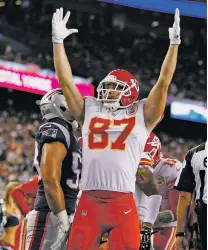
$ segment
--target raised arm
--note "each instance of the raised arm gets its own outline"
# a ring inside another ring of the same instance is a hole
[[[155,86],[154,86],[149,94],[145,104],[144,111],[145,123],[148,129],[152,130],[157,124],[164,111],[167,97],[168,88],[171,82],[174,73],[176,68],[177,58],[178,52],[178,48],[181,41],[180,38],[180,22],[179,11],[180,10],[176,9],[175,16],[175,20],[172,28],[169,28],[170,47],[169,48],[166,56],[162,65],[162,66],[159,78]]]
[[[66,24],[70,16],[70,12],[68,12],[63,19],[63,9],[61,8],[56,10],[57,11],[53,14],[52,25],[52,35],[53,47],[54,63],[57,76],[67,102],[68,107],[72,114],[79,122],[82,125],[84,118],[84,101],[78,89],[74,83],[73,84],[72,73],[71,68],[66,54],[63,42],[66,37],[74,33],[76,33],[79,31],[76,29],[67,29]]]

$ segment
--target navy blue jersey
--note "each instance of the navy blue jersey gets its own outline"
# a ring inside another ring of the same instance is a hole
[[[75,208],[77,197],[79,190],[79,183],[81,172],[82,165],[81,162],[81,150],[78,142],[71,130],[66,122],[58,118],[56,118],[42,125],[39,129],[36,134],[36,151],[35,155],[34,162],[35,167],[41,177],[40,170],[40,164],[41,158],[42,148],[45,143],[58,142],[56,141],[63,143],[67,150],[67,154],[62,163],[62,170],[60,183],[64,194],[66,210],[69,215],[75,212]],[[40,178],[38,185],[38,193],[35,206],[35,209],[41,211],[45,211],[49,210],[49,208],[45,194],[43,182]]]

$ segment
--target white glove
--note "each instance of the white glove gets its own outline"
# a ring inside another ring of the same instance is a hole
[[[169,28],[169,32],[170,44],[173,45],[179,45],[181,43],[180,34],[180,15],[178,7],[175,12],[175,20],[172,28]]]
[[[70,16],[70,12],[68,11],[66,14],[64,18],[63,17],[63,8],[59,8],[61,9],[56,9],[56,11],[53,15],[52,22],[52,42],[55,43],[62,44],[64,39],[68,36],[74,33],[76,33],[79,31],[76,29],[68,29],[67,30],[66,25]]]
[[[57,236],[56,240],[52,246],[49,248],[52,250],[59,250],[63,249],[63,248],[67,242],[70,230],[70,226],[73,220],[74,216],[72,214],[69,218],[66,212],[66,210],[64,210],[56,215],[57,219]]]
[[[159,212],[155,222],[154,225],[154,227],[156,227],[162,224],[168,224],[174,221],[174,215],[172,211],[170,210],[167,210]]]

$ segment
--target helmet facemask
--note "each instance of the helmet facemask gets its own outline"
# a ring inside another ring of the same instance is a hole
[[[110,111],[114,111],[118,109],[119,108],[125,108],[129,106],[123,105],[122,100],[123,97],[127,97],[131,96],[131,90],[130,92],[131,87],[126,83],[121,81],[116,80],[116,81],[109,80],[105,78],[104,80],[99,83],[97,90],[98,94],[98,98],[97,99],[103,102],[104,107],[105,107]]]
[[[56,89],[47,93],[42,99],[40,103],[40,108],[43,119],[49,120],[57,117],[62,119],[64,120],[71,125],[73,130],[75,130],[78,128],[78,124],[77,122],[71,114],[69,110],[68,109],[66,101],[64,96],[61,90],[60,89]]]

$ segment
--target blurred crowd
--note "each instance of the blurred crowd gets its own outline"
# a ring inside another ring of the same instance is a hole
[[[34,175],[33,163],[34,151],[35,147],[34,144],[34,140],[35,134],[41,122],[41,118],[39,114],[33,113],[15,112],[14,110],[10,110],[10,112],[4,111],[0,113],[0,180],[0,198],[6,184],[10,181],[18,181],[22,182],[27,181],[30,177]],[[182,161],[184,157],[186,152],[192,147],[196,145],[202,141],[198,142],[181,138],[173,138],[164,133],[158,133],[161,140],[163,152],[166,157],[174,158],[178,159]]]
[[[65,42],[66,49],[74,74],[86,77],[93,77],[95,85],[110,71],[116,68],[124,68],[135,74],[140,83],[142,91],[146,93],[152,88],[158,78],[162,61],[167,50],[169,41],[168,36],[168,28],[173,24],[173,15],[140,10],[103,3],[96,3],[97,13],[95,13],[73,10],[70,19],[70,27],[79,28],[79,33],[70,37]],[[181,17],[182,31],[181,29],[182,43],[180,47],[177,69],[170,88],[170,94],[176,97],[181,98],[185,97],[202,101],[206,101],[206,58],[206,20],[187,17]],[[16,28],[16,33],[13,32],[19,40],[27,45],[32,50],[25,54],[17,51],[17,49],[11,46],[0,45],[1,57],[8,60],[23,63],[37,63],[40,67],[53,69],[51,34],[51,19],[54,8],[51,6],[44,6],[37,15],[28,10],[24,12],[21,10],[21,17],[18,17],[14,25],[14,20],[11,20],[2,15],[0,23]],[[17,31],[21,32],[24,28],[24,37]]]
[[[30,176],[34,175],[33,165],[34,145],[34,138],[36,131],[40,125],[40,120],[37,114],[32,114],[16,113],[12,115],[5,111],[0,113],[0,169],[0,196],[6,184],[10,181],[18,181],[23,182],[29,180]]]
[[[94,2],[92,7],[88,2],[84,10],[77,10],[75,4],[70,20],[70,27],[79,28],[79,33],[70,37],[65,42],[66,51],[74,74],[85,77],[93,77],[95,86],[110,71],[116,68],[124,68],[135,74],[140,83],[141,92],[145,96],[155,83],[159,75],[161,65],[168,46],[168,28],[173,24],[173,15],[140,10],[98,2]],[[40,67],[54,70],[52,54],[51,31],[51,19],[54,7],[49,5],[43,6],[37,4],[36,8],[32,6],[25,7],[21,6],[5,11],[1,7],[0,25],[2,34],[26,46],[28,52],[24,52],[23,47],[19,48],[16,43],[10,41],[0,40],[0,59],[26,64],[31,63],[39,65]],[[17,180],[22,182],[28,179],[33,173],[34,135],[40,124],[40,117],[37,113],[9,112],[5,111],[0,113],[0,179],[0,195],[7,181]],[[171,85],[169,94],[177,98],[187,97],[192,99],[206,101],[206,95],[206,20],[187,17],[181,17],[182,33],[182,44],[180,48],[177,69]],[[173,138],[162,132],[160,136],[165,156],[182,160],[187,150],[201,142],[184,139],[180,137]],[[24,29],[24,36],[21,34]]]

